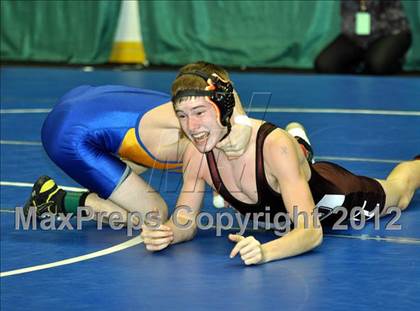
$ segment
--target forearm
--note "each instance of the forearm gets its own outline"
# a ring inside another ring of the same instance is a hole
[[[298,228],[293,230],[284,236],[280,238],[266,243],[261,245],[263,256],[263,262],[268,262],[281,259],[298,255],[309,251],[315,248],[321,244],[323,239],[322,227],[316,228],[312,228]]]
[[[173,232],[173,239],[171,244],[174,244],[190,240],[195,236],[197,226],[196,223],[196,218],[200,210],[202,204],[205,188],[205,182],[200,173],[202,155],[190,144],[190,148],[185,151],[183,158],[183,185],[174,210],[172,215],[165,225],[171,228]]]

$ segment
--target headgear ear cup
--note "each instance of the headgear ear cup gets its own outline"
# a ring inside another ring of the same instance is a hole
[[[230,119],[233,113],[233,110],[235,105],[235,101],[233,91],[233,86],[231,82],[222,80],[218,75],[212,73],[211,79],[215,88],[215,93],[209,98],[218,106],[220,113],[220,121],[223,126],[230,126]]]

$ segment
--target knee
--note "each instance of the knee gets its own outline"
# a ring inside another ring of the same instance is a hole
[[[410,188],[405,188],[405,189],[400,197],[398,204],[398,208],[402,209],[400,210],[404,210],[407,208],[411,201],[414,194],[414,191]]]
[[[156,200],[156,204],[158,211],[157,210],[159,219],[162,224],[166,222],[168,219],[169,214],[167,205],[163,198],[159,195],[158,198],[154,199]],[[157,211],[152,211],[155,212]]]
[[[402,61],[398,59],[394,60],[386,59],[378,57],[366,60],[366,69],[369,74],[378,75],[383,75],[392,74],[396,73],[400,71],[402,67]]]
[[[340,67],[338,63],[332,59],[325,56],[326,55],[320,54],[316,59],[314,63],[314,67],[316,71],[316,72],[323,73],[336,73],[340,72]]]
[[[166,203],[164,203],[161,208],[160,215],[161,215],[162,223],[165,223],[168,219],[168,209]]]
[[[396,182],[396,186],[400,195],[397,203],[397,207],[402,210],[405,210],[408,206],[414,194],[414,192],[411,181],[407,178],[408,179],[401,179]]]

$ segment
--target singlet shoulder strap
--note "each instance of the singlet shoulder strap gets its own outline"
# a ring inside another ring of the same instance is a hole
[[[265,140],[268,135],[277,128],[273,123],[266,122],[259,128],[257,136],[256,145],[256,170],[257,188],[259,200],[260,203],[265,195],[264,192],[271,188],[269,185],[265,175],[264,162],[263,149]]]
[[[263,152],[263,146],[265,138],[274,130],[278,127],[272,124],[267,122],[260,126],[257,134],[256,149],[256,166],[258,199],[257,206],[261,201],[265,190],[268,185],[268,183],[265,177],[264,167]],[[236,207],[244,205],[253,205],[244,203],[238,200],[234,197],[230,193],[225,186],[221,178],[219,171],[217,167],[217,162],[214,155],[213,151],[206,152],[206,157],[209,169],[213,184],[217,192],[227,201],[232,205]]]
[[[212,150],[208,151],[210,152],[206,152],[206,157],[209,168],[210,173],[213,184],[217,192],[227,201],[234,207],[240,206],[244,203],[238,200],[233,196],[231,194],[225,186],[221,178],[219,171],[217,167],[217,162],[215,158],[214,154]]]

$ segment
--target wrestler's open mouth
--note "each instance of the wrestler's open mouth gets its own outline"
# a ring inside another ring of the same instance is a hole
[[[199,133],[193,134],[191,135],[194,140],[195,143],[200,144],[201,144],[207,141],[207,139],[209,136],[209,132],[201,132]]]

